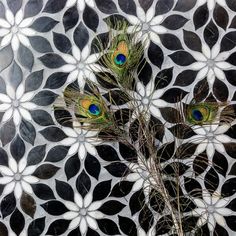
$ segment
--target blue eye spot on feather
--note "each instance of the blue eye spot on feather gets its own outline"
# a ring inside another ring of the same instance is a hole
[[[195,109],[192,111],[192,115],[193,119],[195,119],[197,121],[202,121],[203,119],[203,113],[202,115],[201,111]]]
[[[208,124],[214,122],[216,118],[219,106],[217,103],[213,103],[201,102],[203,103],[193,104],[189,104],[186,113],[186,118],[188,122],[194,125],[199,125]]]
[[[100,114],[101,112],[99,106],[98,106],[95,104],[91,104],[89,107],[89,111],[92,115],[96,115],[96,116]]]
[[[117,65],[123,65],[126,61],[126,56],[123,54],[118,54],[115,58],[115,60],[114,60]]]

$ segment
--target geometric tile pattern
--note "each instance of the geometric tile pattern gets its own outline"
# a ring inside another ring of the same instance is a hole
[[[94,138],[95,132],[72,127],[72,123],[63,118],[70,116],[66,111],[53,111],[53,104],[69,84],[73,83],[83,90],[86,86],[86,78],[101,84],[96,72],[100,69],[99,53],[94,45],[98,36],[104,43],[108,37],[107,20],[122,19],[128,22],[130,29],[135,30],[141,42],[145,44],[144,59],[145,63],[138,68],[137,83],[131,94],[141,109],[146,109],[148,104],[148,119],[162,125],[162,129],[157,136],[159,143],[166,146],[166,160],[174,148],[173,136],[181,142],[180,149],[188,142],[192,143],[191,149],[181,157],[181,168],[182,194],[192,196],[184,213],[186,217],[192,216],[191,220],[186,220],[185,225],[198,225],[199,231],[194,235],[209,235],[232,236],[236,234],[236,161],[236,124],[235,120],[223,125],[214,124],[202,127],[177,124],[179,101],[187,105],[193,98],[197,101],[210,100],[224,104],[224,111],[235,108],[236,94],[235,90],[236,82],[236,0],[63,0],[1,0],[0,5],[0,132],[0,236],[27,235],[31,236],[50,235],[86,236],[119,235],[139,236],[152,235],[171,235],[167,226],[168,218],[164,213],[165,203],[150,197],[146,191],[147,183],[138,173],[143,173],[133,150],[121,143],[110,143]],[[115,88],[100,84],[114,94],[114,99],[120,102],[120,109],[124,109],[129,101],[120,100]],[[175,130],[188,130],[187,134],[183,135]],[[150,201],[144,201],[148,196]],[[104,89],[103,96],[107,95]]]

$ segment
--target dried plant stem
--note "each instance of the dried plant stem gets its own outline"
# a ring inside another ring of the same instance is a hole
[[[140,148],[137,148],[136,143],[132,142],[130,138],[126,133],[122,133],[120,141],[131,146],[136,150],[139,161],[141,161],[142,168],[148,173],[149,182],[153,190],[155,190],[160,194],[164,201],[169,212],[168,212],[171,216],[173,223],[174,229],[174,233],[180,236],[184,236],[181,217],[181,211],[179,201],[178,204],[178,209],[175,209],[171,202],[171,197],[168,192],[165,186],[164,181],[164,175],[161,168],[160,161],[160,156],[158,160],[157,154],[158,148],[154,143],[155,135],[151,131],[145,119],[141,115],[139,118],[140,125],[141,124],[139,132],[140,137],[143,137],[141,146],[146,145],[149,151],[150,155],[148,159],[150,164],[148,166],[146,162],[147,159],[142,152]],[[176,172],[176,178],[178,178],[178,174]]]
[[[154,183],[156,183],[158,187],[156,189],[162,196],[168,209],[169,209],[173,222],[174,227],[178,236],[184,236],[184,232],[183,232],[181,219],[180,212],[179,203],[178,206],[178,216],[176,216],[175,211],[173,208],[172,204],[171,206],[170,198],[163,181],[163,176],[159,167],[156,167],[155,163],[151,164],[151,166],[155,167],[154,173],[152,170],[151,172],[156,174],[153,175],[152,173],[152,178],[154,179]],[[153,160],[152,156],[151,158],[150,156],[151,160]]]
[[[176,211],[173,207],[170,200],[170,197],[166,188],[163,181],[163,174],[161,169],[160,166],[159,160],[157,160],[157,147],[154,146],[154,139],[153,141],[154,136],[149,130],[146,125],[144,125],[146,130],[145,134],[146,138],[146,143],[147,141],[149,151],[151,154],[149,158],[150,158],[150,166],[147,170],[153,180],[152,187],[158,191],[161,195],[163,198],[172,218],[173,224],[176,232],[178,236],[184,236],[184,232],[183,232],[180,214],[180,208],[178,211],[178,216],[176,215]],[[178,209],[180,205],[178,203]]]

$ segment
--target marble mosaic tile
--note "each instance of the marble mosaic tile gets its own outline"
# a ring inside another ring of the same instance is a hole
[[[110,94],[115,102],[112,106],[117,108],[116,117],[126,114],[123,118],[128,124],[130,115],[134,121],[138,111],[146,111],[148,121],[159,126],[155,136],[158,144],[163,146],[163,157],[161,161],[168,176],[174,171],[171,166],[175,161],[175,139],[181,141],[179,149],[184,150],[179,162],[181,186],[181,198],[186,207],[183,211],[183,224],[188,235],[232,236],[236,235],[236,123],[233,118],[228,124],[214,124],[203,126],[179,123],[179,103],[188,104],[194,98],[197,102],[207,100],[217,102],[223,105],[222,113],[236,109],[236,50],[236,0],[0,0],[0,7],[0,201],[0,236],[42,236],[46,235],[85,236],[124,235],[132,236],[175,235],[171,230],[173,223],[169,215],[165,211],[165,203],[149,185],[145,169],[139,162],[136,151],[123,143],[105,141],[96,137],[97,132],[73,127],[72,116],[69,111],[52,109],[67,86],[73,86],[86,91],[87,79],[99,84],[105,89],[101,91],[102,96],[108,100]],[[137,69],[137,82],[129,92],[137,103],[136,110],[131,111],[127,108],[131,100],[123,98],[121,92],[116,87],[103,82],[98,75],[102,71],[101,56],[95,42],[99,39],[105,44],[109,37],[108,21],[112,22],[121,19],[126,21],[129,27],[145,48],[142,62]],[[171,193],[172,181],[168,180],[165,184]],[[135,125],[129,129],[135,140]],[[185,146],[186,142],[191,143],[191,147],[186,151]],[[198,229],[191,233],[191,228]]]

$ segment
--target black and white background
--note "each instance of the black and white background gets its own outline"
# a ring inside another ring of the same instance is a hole
[[[168,222],[168,217],[163,216],[165,204],[152,198],[149,202],[145,201],[151,191],[145,178],[147,174],[138,163],[135,152],[123,144],[103,142],[94,138],[95,132],[72,128],[71,122],[63,123],[61,118],[64,114],[53,112],[53,105],[57,97],[61,96],[68,83],[77,83],[80,88],[84,88],[86,78],[99,83],[95,71],[99,69],[99,54],[94,45],[97,35],[102,39],[107,38],[108,28],[105,20],[114,18],[125,19],[129,22],[131,31],[134,26],[141,41],[146,42],[144,57],[146,62],[138,77],[139,82],[132,93],[142,110],[148,108],[148,119],[163,125],[158,137],[160,143],[167,145],[166,163],[172,164],[169,155],[174,149],[174,144],[165,138],[171,134],[181,139],[182,145],[187,141],[192,143],[192,147],[181,161],[181,177],[183,194],[193,194],[191,203],[184,214],[196,216],[192,223],[199,226],[203,235],[232,236],[236,234],[236,202],[235,198],[236,186],[236,123],[198,127],[186,127],[188,135],[182,136],[176,132],[176,116],[169,113],[177,114],[178,98],[188,104],[194,97],[201,101],[206,98],[226,104],[225,109],[235,108],[236,62],[236,0],[54,0],[0,0],[0,142],[0,236],[16,236],[62,235],[75,236],[122,235],[137,236],[168,235],[169,228],[162,222]],[[119,100],[121,109],[125,109],[127,101]],[[116,97],[116,88],[112,88]]]

